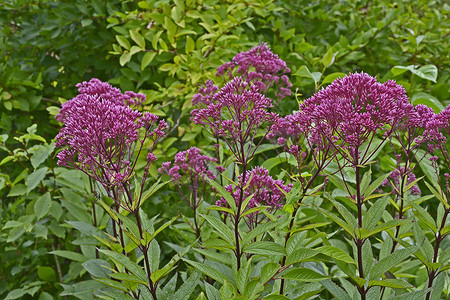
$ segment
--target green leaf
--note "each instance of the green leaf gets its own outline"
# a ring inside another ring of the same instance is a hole
[[[198,214],[202,217],[212,226],[214,227],[219,235],[232,245],[234,245],[234,234],[232,230],[228,227],[220,220],[213,216]]]
[[[314,249],[316,250],[322,254],[326,255],[334,259],[342,261],[348,263],[357,265],[356,264],[352,257],[342,250],[336,247],[330,246],[324,246]]]
[[[309,259],[315,256],[319,253],[319,251],[315,249],[305,248],[299,248],[295,250],[291,253],[291,254],[287,256],[286,263],[286,265],[290,265],[294,263],[301,262]]]
[[[74,261],[83,262],[87,261],[87,257],[79,253],[71,251],[63,250],[55,250],[48,253],[52,254],[69,259]]]
[[[280,265],[276,263],[266,263],[261,270],[260,278],[260,282],[263,284],[264,284],[272,278],[278,271],[280,267]]]
[[[33,167],[33,168],[37,168],[42,162],[44,162],[53,151],[55,147],[54,143],[53,143],[49,145],[38,145],[34,151],[32,153],[31,158],[30,160]]]
[[[241,266],[241,267],[238,271],[237,275],[235,279],[236,281],[236,285],[239,291],[244,291],[247,285],[250,274],[252,264],[251,260],[253,259],[251,257],[245,264]]]
[[[120,35],[116,35],[116,39],[120,45],[124,48],[128,50],[132,47],[131,46],[129,42],[125,37]]]
[[[110,268],[110,264],[106,261],[102,259],[90,259],[82,263],[83,267],[87,270],[89,274],[95,277],[102,278],[108,278],[108,277],[111,272]]]
[[[166,228],[172,224],[177,218],[176,216],[174,217],[172,217],[172,219],[168,221],[158,228],[154,233],[150,234],[148,232],[144,232],[144,239],[140,242],[145,246],[146,246],[161,232]]]
[[[414,213],[419,220],[421,221],[429,228],[435,233],[437,232],[437,228],[434,220],[428,212],[419,205],[415,204],[416,203],[411,203],[411,205],[415,208]]]
[[[328,278],[328,276],[323,275],[316,272],[310,269],[306,268],[295,268],[290,270],[286,273],[283,276],[284,279],[290,279],[303,282],[314,282],[321,281]]]
[[[188,54],[192,52],[195,48],[195,43],[193,39],[188,35],[187,37],[186,35],[186,41],[185,50],[186,54]]]
[[[109,276],[114,279],[125,282],[138,283],[138,284],[147,285],[146,281],[141,280],[141,279],[136,276],[132,274],[122,273],[113,273],[109,274]]]
[[[119,62],[121,66],[123,66],[130,61],[132,54],[128,52],[124,52],[120,57]]]
[[[399,226],[410,223],[411,221],[412,220],[403,219],[399,219],[401,220],[395,219],[397,220],[391,220],[381,224],[369,231],[364,233],[361,237],[362,238],[367,238],[382,231],[398,226]]]
[[[330,83],[339,78],[342,78],[346,76],[347,74],[339,72],[335,72],[335,73],[330,74],[325,77],[322,82],[322,86],[323,85]]]
[[[383,274],[402,262],[408,257],[418,250],[418,246],[413,246],[398,250],[386,257],[377,262],[372,268],[368,277],[372,279],[377,279]]]
[[[221,300],[220,296],[220,292],[213,286],[210,284],[206,282],[204,282],[206,294],[208,299],[211,300]]]
[[[256,254],[269,256],[274,255],[279,255],[283,256],[287,254],[286,253],[285,248],[281,245],[273,242],[263,241],[259,241],[251,243],[243,248],[243,252]]]
[[[215,205],[212,205],[206,208],[209,210],[214,210],[224,212],[229,214],[233,216],[235,215],[234,211],[229,208]]]
[[[34,205],[34,210],[37,219],[40,219],[47,215],[49,211],[52,204],[51,199],[50,192],[48,192],[43,195],[37,199]]]
[[[217,281],[223,285],[226,278],[225,275],[213,268],[204,264],[193,261],[186,259],[182,260],[191,265],[209,277]]]
[[[319,208],[319,210],[330,218],[338,225],[353,237],[355,237],[355,233],[353,228],[348,224],[341,219],[330,212],[321,208]]]
[[[430,184],[426,181],[425,182],[426,185],[436,198],[443,204],[446,209],[450,208],[450,206],[447,202],[443,197],[441,188],[437,185],[437,189],[436,189]]]
[[[226,191],[224,187],[216,182],[216,181],[209,178],[206,178],[208,181],[217,192],[225,199],[227,203],[233,211],[235,211],[237,207],[236,208],[236,203],[234,198],[230,193]]]
[[[435,113],[438,113],[444,110],[445,108],[439,100],[433,96],[429,94],[422,92],[417,92],[412,95],[411,100],[412,104],[416,105],[421,104],[425,105],[432,108]]]
[[[278,221],[272,222],[265,223],[255,228],[250,232],[246,235],[244,237],[242,240],[242,244],[244,248],[249,242],[250,242],[262,234],[271,230],[278,225],[279,225],[279,222]]]
[[[138,31],[130,30],[130,35],[133,40],[141,49],[145,49],[145,40],[144,38]]]
[[[385,198],[380,199],[374,203],[370,209],[368,210],[363,219],[363,228],[370,230],[377,225],[381,218],[386,207],[389,202],[389,198],[387,197],[383,197]]]
[[[87,280],[89,281],[84,281],[80,282],[70,285],[64,284],[60,284],[64,289],[64,291],[59,295],[62,296],[70,296],[72,295],[77,297],[78,298],[85,299],[90,296],[92,296],[92,293],[104,287],[101,283],[93,280]],[[115,282],[116,286],[119,282]]]
[[[145,273],[141,267],[135,262],[131,260],[127,257],[120,253],[115,252],[110,250],[106,250],[101,249],[97,250],[99,251],[107,256],[112,259],[115,263],[120,265],[127,269],[141,280],[144,282],[147,282],[147,277]]]
[[[141,70],[144,70],[152,61],[156,55],[156,52],[146,52],[143,57],[141,63]]]
[[[370,280],[369,283],[369,287],[374,286],[388,287],[392,288],[401,289],[412,288],[413,286],[407,282],[403,280],[397,279],[384,279],[382,280]]]
[[[189,245],[183,249],[174,256],[172,258],[164,267],[156,271],[151,274],[151,280],[156,283],[161,279],[171,272],[174,268],[174,265],[185,255],[189,252],[193,245]]]
[[[11,291],[7,294],[5,300],[13,299],[17,299],[21,297],[26,294],[26,291],[23,289],[15,289]]]
[[[289,300],[289,298],[283,295],[279,295],[271,294],[273,295],[269,295],[263,298],[265,300]]]
[[[319,282],[337,299],[340,300],[344,300],[351,299],[351,298],[347,293],[347,292],[337,285],[332,281],[329,279]]]
[[[332,47],[330,47],[323,57],[321,61],[325,68],[327,68],[331,66],[334,62],[336,56],[338,52],[334,53]]]
[[[438,72],[438,70],[436,66],[434,65],[425,65],[417,69],[410,70],[412,73],[422,78],[433,82],[436,83]]]
[[[28,193],[36,187],[45,177],[48,170],[48,168],[47,167],[43,167],[39,169],[38,169],[32,173],[28,176],[25,182],[25,184],[27,188],[27,193]]]
[[[384,181],[390,174],[391,173],[386,173],[388,174],[383,174],[383,175],[379,177],[370,184],[367,188],[368,189],[363,190],[363,196],[366,197],[370,196]]]
[[[201,272],[199,271],[194,271],[184,283],[180,286],[172,297],[172,299],[189,299],[189,298],[194,291],[198,283],[201,276]]]
[[[37,273],[39,278],[42,280],[51,282],[56,280],[56,273],[54,269],[50,267],[44,266],[40,266],[42,267],[38,267]]]
[[[404,66],[396,66],[391,69],[392,74],[395,76],[399,75],[405,72],[405,71],[409,71],[419,77],[433,82],[436,83],[438,72],[438,68],[434,65],[425,65],[417,69],[414,65],[410,65],[406,67]]]

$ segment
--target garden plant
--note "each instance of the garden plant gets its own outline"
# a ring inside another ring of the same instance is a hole
[[[116,1],[20,1],[0,3],[2,57],[0,79],[1,116],[0,189],[2,196],[0,230],[0,296],[6,299],[299,299],[447,299],[450,286],[450,177],[449,24],[450,5],[437,1],[414,1],[401,3],[360,1],[327,2],[255,0],[221,1],[210,0]]]

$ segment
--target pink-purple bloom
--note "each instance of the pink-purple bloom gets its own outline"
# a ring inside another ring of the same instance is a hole
[[[97,79],[93,79],[78,85],[80,94],[63,104],[61,110],[56,119],[63,122],[64,126],[56,138],[56,146],[64,149],[58,153],[58,165],[80,169],[106,187],[113,185],[120,185],[130,177],[133,172],[135,165],[133,155],[133,146],[138,140],[141,144],[141,150],[145,139],[153,140],[152,150],[155,144],[164,134],[167,125],[163,119],[157,124],[158,116],[148,113],[142,113],[133,109],[127,104],[131,101],[133,106],[137,103],[135,99],[145,101],[145,96],[141,94],[131,93],[122,94],[119,90]],[[149,152],[147,166],[157,159],[153,154]]]
[[[301,109],[304,114],[311,116],[313,127],[311,137],[325,135],[329,141],[343,147],[347,147],[351,150],[356,150],[373,135],[387,125],[391,126],[398,120],[404,118],[405,112],[402,108],[409,100],[403,87],[390,80],[384,83],[380,83],[373,77],[365,73],[355,73],[336,80],[326,88],[321,90],[302,103]]]
[[[232,59],[232,62],[228,62],[222,65],[218,68],[217,76],[226,76],[233,79],[233,70],[236,69],[236,73],[245,80],[256,85],[261,93],[272,87],[276,87],[276,97],[280,99],[291,95],[291,89],[292,85],[285,74],[289,73],[290,71],[285,62],[270,50],[270,49],[265,42],[247,51],[239,53]]]
[[[211,130],[213,135],[224,139],[239,161],[243,162],[248,158],[255,149],[251,143],[243,153],[242,146],[249,142],[253,142],[257,134],[259,127],[264,123],[268,123],[269,128],[266,134],[270,131],[272,124],[274,124],[278,118],[277,114],[268,112],[267,109],[272,106],[272,100],[261,94],[256,86],[247,82],[240,77],[235,77],[215,94],[205,108],[199,109],[194,109],[191,114],[194,124],[200,124]]]
[[[406,176],[407,185],[408,185],[413,182],[417,179],[415,175],[415,174],[412,173],[410,169],[406,170],[405,169],[404,167],[399,167],[401,168],[396,169],[389,174],[389,179],[384,180],[382,184],[382,186],[387,187],[392,187],[392,184],[394,184],[396,188],[393,188],[392,191],[393,194],[398,194],[398,191],[402,188],[400,187],[401,183],[400,180],[404,177]],[[420,195],[421,191],[417,184],[414,184],[409,190],[410,194],[413,195]]]
[[[215,179],[216,175],[211,171],[210,166],[218,161],[217,159],[201,154],[200,150],[196,147],[192,147],[185,151],[178,152],[175,156],[173,166],[171,162],[165,162],[159,170],[160,173],[164,173],[168,174],[173,182],[179,182],[183,176],[189,181],[198,181],[198,179],[206,180],[206,177],[211,179]],[[219,173],[223,172],[225,168],[217,166],[215,170]]]
[[[243,194],[244,199],[252,195],[253,195],[248,204],[248,208],[251,208],[263,205],[264,206],[269,206],[274,210],[282,208],[285,196],[281,189],[287,194],[291,189],[293,184],[286,184],[281,180],[274,180],[269,174],[268,170],[263,167],[256,167],[246,173],[246,182],[241,185],[246,187]],[[230,193],[231,193],[237,204],[240,200],[241,187],[236,187],[230,184],[224,188]],[[222,198],[216,202],[216,205],[222,206],[226,206],[226,200]],[[242,181],[242,174],[238,178],[239,182]]]

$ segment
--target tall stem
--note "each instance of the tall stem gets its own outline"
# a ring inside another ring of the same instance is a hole
[[[447,218],[450,211],[450,209],[445,209],[444,215],[438,232],[439,232],[436,238],[436,242],[434,250],[433,263],[436,263],[438,258],[438,252],[440,245],[440,244],[445,237],[441,235],[441,231],[445,226],[447,222]],[[437,270],[432,270],[428,275],[428,288],[432,288],[434,279],[439,275],[439,271],[438,273]],[[425,300],[429,300],[431,296],[431,291],[429,291],[426,296]]]
[[[236,250],[235,252],[237,261],[237,270],[241,269],[240,268],[240,259],[242,255],[240,247],[239,232],[239,227],[240,217],[242,205],[244,194],[244,189],[246,182],[246,177],[247,165],[245,161],[243,164],[242,182],[241,180],[240,185],[240,194],[238,203],[237,210],[234,222]]]
[[[148,246],[146,246],[140,245],[139,247],[142,252],[144,256],[144,261],[147,273],[150,288],[149,290],[154,300],[157,300],[156,290],[156,286],[155,285],[151,279],[151,275],[152,273],[150,267],[150,261],[148,255]],[[134,214],[137,222],[137,226],[140,234],[141,240],[144,238],[143,235],[143,231],[141,222],[139,214],[139,208],[134,211]]]
[[[356,147],[354,155],[354,159],[356,182],[356,202],[358,213],[358,218],[357,220],[358,224],[358,228],[362,228],[362,214],[363,200],[361,196],[361,177],[359,163],[359,157],[358,159],[359,151]],[[359,277],[364,279],[364,275],[362,255],[362,248],[364,244],[365,240],[358,237],[357,236],[355,241],[357,249],[357,256]],[[367,291],[364,287],[358,287],[358,290],[361,296],[361,300],[365,300]]]

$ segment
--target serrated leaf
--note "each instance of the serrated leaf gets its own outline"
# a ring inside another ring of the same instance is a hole
[[[285,273],[283,276],[284,279],[290,279],[303,282],[316,282],[321,281],[328,278],[328,276],[323,275],[312,270],[307,268],[294,268]]]
[[[402,262],[408,257],[418,250],[418,246],[413,246],[398,250],[386,257],[377,262],[372,268],[368,277],[372,279],[377,279],[383,274]]]
[[[221,273],[215,269],[209,266],[193,261],[187,259],[183,259],[183,261],[184,261],[191,265],[206,275],[222,284],[224,284],[225,279],[226,279],[225,275]]]
[[[347,292],[337,285],[332,281],[328,279],[320,282],[336,299],[340,300],[344,300],[351,299],[351,298],[347,293]]]
[[[269,223],[262,224],[255,228],[250,232],[246,235],[244,237],[242,240],[242,244],[244,248],[248,243],[256,238],[262,234],[269,231],[279,224],[278,222],[267,222]]]
[[[98,251],[99,251],[107,256],[115,262],[115,263],[120,265],[127,269],[141,280],[145,282],[147,282],[147,277],[145,273],[141,267],[135,262],[133,261],[129,258],[120,253],[108,250],[99,249]]]
[[[225,240],[232,245],[234,245],[234,234],[232,230],[228,227],[220,220],[213,216],[198,214],[202,217],[212,226],[215,228],[217,233]]]
[[[382,280],[369,280],[369,287],[374,286],[388,287],[392,288],[401,289],[412,288],[413,286],[407,282],[399,279],[384,279]]]
[[[263,241],[259,241],[251,243],[243,248],[243,252],[269,256],[274,255],[279,255],[283,256],[287,254],[286,253],[285,248],[281,245],[273,242]]]
[[[106,261],[101,259],[90,259],[82,263],[83,267],[87,270],[89,274],[95,277],[104,278],[108,278],[108,276],[111,272],[110,268],[110,264]]]
[[[234,197],[227,191],[226,191],[224,187],[219,184],[214,180],[207,178],[206,178],[208,181],[217,192],[225,199],[227,203],[234,212],[236,209],[236,203]]]
[[[215,205],[212,205],[206,208],[209,210],[213,210],[220,211],[227,213],[229,213],[229,214],[234,216],[234,211],[229,208]]]
[[[299,248],[295,250],[289,255],[287,257],[285,264],[288,265],[295,263],[301,262],[309,259],[315,256],[319,253],[319,251],[315,249],[305,248]]]
[[[370,230],[377,225],[381,218],[386,207],[389,202],[389,198],[387,197],[383,197],[385,198],[380,199],[374,203],[370,209],[368,210],[363,219],[363,228]]]
[[[368,189],[363,190],[363,196],[366,197],[370,196],[384,181],[390,174],[388,173],[379,177],[370,184],[367,188]]]
[[[382,231],[398,226],[400,226],[411,222],[411,220],[401,219],[400,220],[396,219],[397,220],[391,220],[381,224],[377,226],[371,230],[364,233],[361,237],[362,238],[367,238]]]
[[[81,254],[76,252],[64,250],[55,250],[48,253],[52,254],[69,259],[74,261],[83,262],[87,261],[88,258]]]
[[[357,265],[356,264],[352,257],[342,250],[336,247],[330,246],[324,246],[314,249],[316,250],[322,254],[326,255],[334,259],[342,261],[348,263]]]
[[[136,283],[146,285],[147,283],[136,276],[132,274],[122,273],[111,273],[109,276],[120,281],[127,282]]]
[[[201,276],[201,272],[197,270],[196,269],[189,277],[181,286],[177,288],[177,291],[173,294],[172,298],[175,299],[189,299],[189,298],[195,289],[198,283]]]

